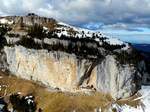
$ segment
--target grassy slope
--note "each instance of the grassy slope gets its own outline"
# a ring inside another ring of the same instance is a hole
[[[46,89],[46,88],[36,84],[31,81],[20,79],[14,76],[10,76],[1,72],[0,73],[0,84],[1,86],[4,85],[8,87],[1,87],[0,93],[0,97],[1,96],[7,95],[6,100],[10,99],[9,98],[8,96],[13,93],[20,92],[24,95],[31,94],[35,96],[38,108],[42,108],[44,112],[70,112],[74,110],[76,110],[76,112],[94,112],[94,109],[97,108],[102,107],[100,108],[106,109],[109,104],[110,106],[111,102],[113,102],[112,98],[108,95],[105,95],[100,93],[96,93],[96,92],[91,95],[87,95],[82,93],[78,94],[65,93],[59,92],[51,92]],[[127,101],[119,101],[120,104],[123,104],[130,101],[130,104],[134,104],[133,107],[136,103],[137,106],[137,103],[129,100]]]

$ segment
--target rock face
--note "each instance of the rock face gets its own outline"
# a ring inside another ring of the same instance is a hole
[[[97,66],[97,87],[99,91],[103,91],[107,93],[111,93],[111,95],[118,98],[127,97],[131,95],[136,91],[135,88],[136,88],[134,83],[133,83],[136,69],[134,67],[127,65],[129,64],[125,65],[118,64],[116,59],[113,56],[109,55],[110,56],[106,56],[105,60],[101,61],[103,62]]]
[[[9,64],[9,68],[8,69],[14,74],[23,78],[24,78],[41,82],[48,86],[54,87],[55,88],[59,88],[63,90],[67,90],[71,91],[77,87],[77,86],[81,80],[80,79],[85,73],[89,71],[90,67],[92,66],[92,62],[90,60],[80,59],[82,60],[77,59],[75,55],[71,55],[66,53],[60,52],[49,52],[45,50],[39,50],[27,49],[21,46],[16,46],[13,48],[5,47],[5,52],[7,56],[7,63]]]
[[[49,52],[46,50],[40,50],[28,49],[21,46],[16,46],[14,47],[5,47],[4,50],[6,54],[8,66],[8,69],[14,74],[18,76],[23,78],[40,82],[50,87],[56,88],[60,88],[61,90],[74,92],[83,88],[95,89],[98,91],[111,94],[114,98],[122,98],[127,97],[131,95],[136,91],[136,87],[133,82],[135,70],[135,68],[128,65],[126,65],[122,66],[118,64],[113,55],[109,55],[105,57],[106,58],[98,62],[96,62],[86,59],[78,59],[75,55],[62,52]]]
[[[22,28],[26,26],[30,26],[34,24],[42,24],[48,27],[49,27],[50,24],[57,21],[54,20],[56,19],[51,18],[41,17],[37,15],[33,14],[29,14],[25,16],[9,16],[4,18],[8,19],[6,20],[13,21],[13,23],[15,30],[22,29],[19,27],[23,27]]]

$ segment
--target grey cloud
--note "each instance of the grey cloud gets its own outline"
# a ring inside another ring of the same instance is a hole
[[[29,12],[34,12],[43,16],[52,17],[57,18],[55,19],[61,20],[70,24],[77,25],[83,25],[94,23],[102,23],[106,25],[115,25],[115,29],[119,23],[120,24],[127,26],[125,27],[130,27],[130,28],[118,27],[121,28],[126,29],[130,29],[132,26],[140,27],[141,26],[149,27],[150,19],[150,0],[100,0],[1,0],[0,15],[16,15],[25,14]]]
[[[134,26],[130,25],[121,23],[117,23],[115,24],[109,25],[105,25],[101,26],[101,28],[99,29],[106,30],[113,30],[111,29],[118,31],[116,30],[121,30],[134,31],[142,32],[144,30],[139,28],[135,25]]]

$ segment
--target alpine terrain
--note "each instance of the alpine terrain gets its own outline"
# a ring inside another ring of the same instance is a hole
[[[101,32],[97,32],[72,26],[56,20],[52,18],[41,17],[33,13],[23,16],[12,16],[0,17],[0,94],[0,111],[4,112],[8,111],[15,112],[88,112],[138,112],[149,111],[148,106],[149,105],[147,97],[144,99],[148,94],[146,93],[148,86],[141,86],[150,84],[150,76],[146,65],[144,56],[132,46],[132,44],[124,42],[116,38],[110,37],[105,35]]]

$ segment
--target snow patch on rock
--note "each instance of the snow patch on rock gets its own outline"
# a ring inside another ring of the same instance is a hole
[[[9,24],[9,25],[13,24],[13,21],[10,21],[4,18],[2,18],[1,20],[0,18],[0,23],[3,24]]]

